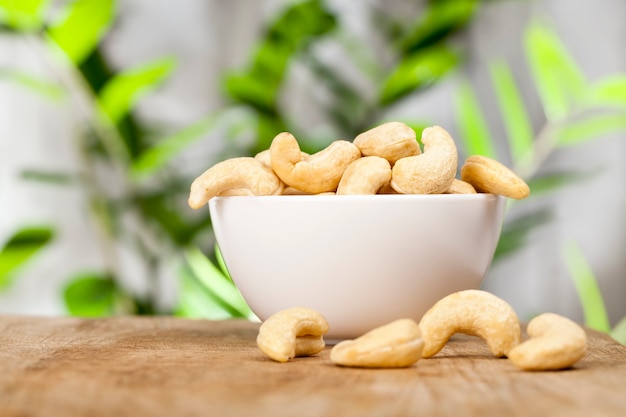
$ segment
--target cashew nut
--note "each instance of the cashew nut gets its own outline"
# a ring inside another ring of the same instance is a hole
[[[444,129],[438,126],[434,126],[425,129],[422,133],[422,141],[424,145],[424,154],[406,157],[397,161],[393,167],[391,185],[398,193],[409,194],[433,194],[444,193],[450,186],[455,178],[458,160],[457,149],[453,139]]]
[[[570,367],[585,355],[587,346],[587,339],[585,331],[576,323],[562,316],[552,313],[544,313],[532,319],[527,326],[527,332],[530,338],[509,351],[508,357],[515,365],[525,370],[558,370]]]
[[[376,194],[380,188],[389,183],[391,176],[391,168],[390,164],[386,159],[376,156],[366,156],[353,161],[344,172],[337,188],[336,195],[365,194]]]
[[[444,192],[447,194],[476,194],[477,192],[472,185],[464,181],[455,178],[449,188]]]
[[[306,335],[296,337],[295,342],[295,357],[312,356],[324,350],[326,346],[326,344],[322,336]]]
[[[231,189],[247,189],[253,195],[279,195],[283,189],[283,184],[270,168],[266,167],[260,162],[251,157],[240,157],[225,160],[214,165],[194,180],[191,187],[188,203],[191,208],[197,209],[205,205],[211,198]]]
[[[401,122],[388,122],[371,129],[358,135],[353,142],[360,150],[363,156],[378,156],[383,158],[393,164],[399,159],[410,156],[418,155],[422,152],[416,139],[416,133],[412,128]]]
[[[345,366],[379,368],[394,368],[411,366],[420,359],[424,344],[418,324],[410,319],[400,319],[372,330],[354,340],[343,341],[334,346],[330,354],[331,361],[339,365]]]
[[[521,336],[521,332],[519,320],[515,312],[510,305],[503,300],[492,294],[481,290],[465,290],[448,295],[439,301],[425,313],[419,324],[425,344],[422,356],[426,358],[433,356],[439,352],[454,333],[461,333],[481,337],[486,341],[491,352],[498,357],[507,355],[511,349],[519,343]]]
[[[321,151],[307,157],[303,157],[298,143],[294,136],[284,131],[275,137],[270,146],[270,154],[272,167],[274,171],[285,184],[308,193],[316,194],[331,191],[335,191],[343,173],[349,164],[360,157],[361,153],[357,147],[350,142],[342,140],[335,141]]]
[[[270,154],[270,150],[266,149],[258,153],[253,157],[268,167],[272,167]],[[303,159],[309,156],[310,155],[304,152],[300,152]]]
[[[496,194],[515,199],[521,199],[525,198],[530,194],[530,190],[527,184],[519,177],[508,168],[496,160],[484,156],[474,155],[467,158],[461,169],[461,179],[471,184],[479,192]]]
[[[296,307],[277,312],[264,321],[260,327],[257,342],[258,347],[270,358],[279,362],[286,362],[293,357],[313,354],[312,345],[320,347],[323,342],[323,335],[328,332],[328,324],[325,318],[317,311],[302,307]],[[311,342],[310,337],[317,338],[322,342]],[[304,339],[297,339],[304,336],[311,336]]]
[[[271,168],[271,161],[269,149],[267,149],[257,153],[254,157],[255,159],[260,162],[264,165]]]

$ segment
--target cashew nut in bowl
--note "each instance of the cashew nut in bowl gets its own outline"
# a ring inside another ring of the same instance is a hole
[[[421,353],[424,345],[418,324],[410,319],[400,319],[374,329],[356,339],[343,341],[334,346],[330,355],[331,361],[338,365],[357,367],[380,368],[397,368],[411,366],[421,358]]]
[[[253,157],[268,167],[272,167],[270,154],[270,150],[266,149],[258,153]],[[305,158],[310,155],[304,152],[301,152],[302,159],[303,158]]]
[[[399,159],[410,156],[419,155],[421,150],[416,139],[416,133],[412,128],[401,122],[388,122],[371,129],[358,135],[353,142],[360,150],[363,156],[376,156],[381,157],[393,164]]]
[[[450,186],[455,178],[458,160],[457,149],[453,139],[444,129],[438,126],[434,126],[425,129],[422,133],[422,142],[424,146],[424,153],[414,156],[406,157],[398,160],[393,167],[391,185],[398,192],[404,194],[435,194],[444,193]]]
[[[351,142],[340,140],[333,142],[326,148],[307,157],[303,157],[298,143],[294,136],[284,131],[275,137],[270,146],[270,157],[273,170],[283,182],[287,185],[308,193],[315,194],[324,192],[335,191],[343,173],[349,164],[361,156],[360,150]]]
[[[264,165],[271,168],[271,161],[269,149],[267,149],[257,153],[254,157],[255,159],[260,162]]]
[[[243,195],[242,189],[248,190],[253,195],[279,195],[283,189],[283,184],[270,168],[266,167],[260,162],[251,157],[240,157],[225,160],[214,165],[198,177],[192,182],[188,202],[189,206],[194,209],[202,208],[211,198],[233,189],[239,189],[238,195]]]
[[[260,327],[257,342],[258,347],[270,358],[279,362],[285,362],[297,356],[314,354],[311,345],[320,347],[323,342],[322,336],[327,333],[329,328],[326,319],[317,311],[302,307],[296,307],[277,312],[264,321]],[[309,340],[297,341],[297,338],[307,336],[321,339],[322,343]]]
[[[477,192],[472,185],[464,181],[455,178],[450,187],[444,192],[447,194],[476,194]]]
[[[496,160],[484,156],[474,155],[467,158],[461,169],[461,179],[469,183],[479,192],[496,194],[515,199],[522,199],[527,197],[530,193],[530,189],[526,183],[508,168]]]
[[[568,368],[584,357],[587,347],[587,339],[585,331],[576,323],[562,316],[552,313],[544,313],[532,319],[527,326],[527,332],[530,338],[512,349],[507,356],[520,369],[541,371],[546,370],[556,370]]]
[[[376,194],[380,188],[389,183],[391,176],[391,168],[390,164],[386,159],[376,156],[366,156],[353,161],[345,170],[339,183],[336,194],[339,195],[364,194],[371,195]]]
[[[480,290],[465,290],[448,295],[440,300],[424,314],[419,325],[425,345],[422,354],[424,358],[433,356],[439,352],[454,333],[462,333],[480,337],[485,340],[491,352],[497,357],[506,356],[512,348],[519,344],[521,337],[521,330],[519,320],[513,308],[503,300],[488,292]]]

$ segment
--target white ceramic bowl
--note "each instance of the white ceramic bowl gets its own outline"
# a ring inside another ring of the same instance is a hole
[[[315,309],[327,318],[331,329],[325,339],[336,340],[356,337],[373,328],[399,318],[412,318],[417,321],[436,301],[453,292],[479,287],[492,260],[502,226],[505,198],[489,194],[470,195],[422,195],[218,197],[210,200],[209,206],[216,239],[232,278],[251,309],[262,320],[283,309],[299,306]]]

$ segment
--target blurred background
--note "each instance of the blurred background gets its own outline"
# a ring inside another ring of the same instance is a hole
[[[139,0],[0,0],[0,314],[105,316],[115,314],[167,314],[206,318],[254,317],[236,291],[215,248],[208,210],[192,211],[186,205],[190,181],[211,165],[227,157],[250,155],[267,148],[274,135],[285,130],[293,132],[307,152],[318,151],[337,138],[351,140],[359,133],[384,121],[399,120],[412,126],[420,136],[423,127],[438,123],[454,135],[462,160],[471,153],[492,156],[510,167],[531,184],[531,198],[510,203],[495,259],[482,287],[509,301],[524,321],[545,310],[559,313],[626,341],[626,65],[626,3],[620,0],[575,1],[561,0],[371,0],[367,1]]]

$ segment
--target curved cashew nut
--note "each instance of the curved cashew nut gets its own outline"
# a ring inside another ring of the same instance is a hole
[[[270,146],[270,153],[272,168],[281,180],[287,185],[308,193],[316,194],[324,192],[335,191],[343,173],[349,164],[361,156],[359,149],[350,142],[341,140],[335,141],[321,151],[307,157],[303,157],[299,146],[294,136],[284,131],[275,137]]]
[[[472,185],[464,181],[455,178],[449,188],[444,192],[447,194],[476,194],[477,192]]]
[[[585,331],[576,323],[562,316],[552,313],[544,313],[532,319],[527,326],[527,332],[530,338],[511,350],[508,355],[509,359],[517,366],[525,370],[558,370],[570,367],[585,355],[587,346],[587,339]]]
[[[510,350],[520,342],[521,332],[519,320],[515,312],[510,305],[503,300],[492,294],[481,290],[465,290],[448,295],[436,303],[422,318],[419,325],[425,344],[422,356],[427,357],[433,356],[440,351],[454,333],[463,333],[483,338],[493,354],[500,357],[507,355]]]
[[[496,194],[515,199],[521,199],[525,198],[530,194],[530,190],[527,184],[519,177],[508,168],[496,160],[484,156],[474,155],[467,158],[461,169],[461,179],[471,184],[479,192]]]
[[[372,330],[354,340],[343,341],[334,346],[330,354],[331,361],[339,365],[346,366],[378,368],[394,368],[411,366],[421,358],[422,350],[424,345],[418,324],[410,319],[400,319]]]
[[[323,335],[328,332],[328,324],[325,318],[317,311],[302,307],[297,307],[277,312],[262,323],[257,338],[257,345],[268,357],[279,362],[285,362],[297,356],[314,354],[311,345],[320,347],[323,342]],[[308,340],[297,340],[305,335],[317,338],[322,342],[312,342]]]
[[[386,159],[376,156],[365,156],[354,161],[346,168],[338,185],[336,195],[363,194],[376,194],[380,188],[389,183],[391,176],[391,165]]]
[[[240,157],[225,160],[214,165],[194,180],[191,187],[188,203],[191,208],[197,209],[203,206],[213,197],[232,189],[248,189],[252,195],[276,195],[281,193],[283,189],[283,184],[270,168],[266,167],[260,162],[251,157]]]
[[[450,186],[455,178],[458,160],[457,149],[453,139],[444,129],[438,126],[434,126],[425,129],[422,133],[422,141],[424,145],[424,154],[403,158],[397,161],[393,167],[391,185],[398,193],[409,194],[431,194],[444,193]]]
[[[398,160],[405,157],[419,155],[421,150],[416,139],[416,133],[412,128],[401,122],[388,122],[371,129],[358,135],[353,142],[360,150],[363,156],[378,156],[383,158],[393,164]]]

